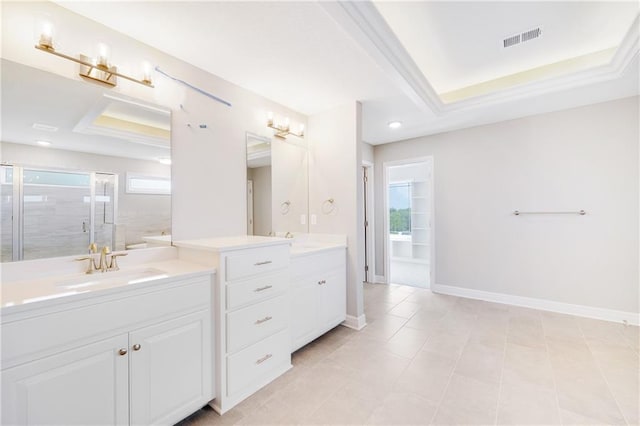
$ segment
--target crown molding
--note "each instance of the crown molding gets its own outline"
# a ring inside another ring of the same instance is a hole
[[[360,1],[354,2],[340,1],[338,2],[323,2],[319,3],[332,18],[368,53],[387,75],[420,109],[433,116],[437,115],[443,111],[443,103],[429,82],[371,1]]]
[[[483,107],[525,99],[537,95],[566,90],[616,79],[622,76],[633,61],[637,59],[640,49],[639,33],[640,23],[640,13],[635,19],[609,63],[607,64],[561,76],[531,82],[447,104],[443,103],[429,82],[371,1],[359,1],[357,2],[324,2],[320,3],[333,19],[359,44],[418,107],[432,117],[439,117]]]

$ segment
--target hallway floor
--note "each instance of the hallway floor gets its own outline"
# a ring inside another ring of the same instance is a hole
[[[435,294],[428,290],[392,285],[365,284],[365,309],[368,325],[360,333],[344,327],[338,327],[292,355],[294,368],[223,416],[206,407],[182,422],[181,426],[237,424],[250,425],[313,424],[412,424],[539,424],[639,424],[639,328],[608,322]]]

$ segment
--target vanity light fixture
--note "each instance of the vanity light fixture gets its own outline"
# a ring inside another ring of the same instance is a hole
[[[53,45],[52,27],[49,23],[43,25],[38,43],[34,48],[80,64],[80,76],[86,78],[114,87],[117,85],[117,76],[149,87],[154,87],[151,78],[151,71],[150,67],[145,67],[144,76],[142,80],[137,79],[118,72],[116,66],[108,64],[108,47],[102,43],[99,47],[99,52],[97,58],[92,58],[81,53],[78,58],[56,51]]]
[[[274,121],[274,117],[272,112],[267,113],[267,127],[275,130],[274,136],[282,139],[286,139],[286,136],[291,135],[298,136],[296,137],[304,138],[304,131],[305,129],[304,124],[299,124],[299,132],[294,132],[290,130],[290,121],[288,117],[285,118],[283,123],[278,123]]]
[[[400,128],[402,126],[402,122],[398,121],[392,121],[388,123],[389,128],[394,129]]]

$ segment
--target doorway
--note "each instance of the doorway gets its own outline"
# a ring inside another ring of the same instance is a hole
[[[385,244],[386,282],[429,289],[434,277],[433,264],[434,255],[433,246],[433,157],[427,157],[397,162],[385,163]]]

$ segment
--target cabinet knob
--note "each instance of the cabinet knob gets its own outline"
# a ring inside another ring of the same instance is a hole
[[[134,344],[133,346],[133,350],[136,351],[140,350],[141,349],[141,345],[139,344]]]
[[[322,281],[318,281],[318,285],[322,285],[326,284],[326,280],[320,280]]]
[[[121,348],[121,350],[120,348],[118,352],[119,354],[119,355],[123,356],[127,354],[127,350],[125,348]]]

